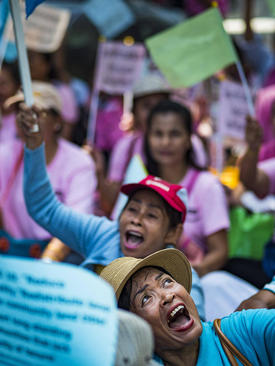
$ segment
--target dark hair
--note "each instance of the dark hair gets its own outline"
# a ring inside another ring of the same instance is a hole
[[[160,176],[158,163],[153,158],[150,150],[149,141],[149,134],[152,126],[152,122],[155,116],[159,114],[175,113],[180,117],[184,127],[191,139],[192,129],[192,117],[190,112],[188,108],[176,102],[172,101],[168,99],[157,104],[151,111],[149,115],[147,120],[145,137],[144,146],[144,151],[146,156],[147,162],[147,167],[149,174],[156,176]],[[186,152],[186,161],[188,165],[190,165],[196,169],[202,170],[194,161],[194,153],[192,147]]]
[[[18,89],[21,83],[19,69],[17,61],[11,62],[9,62],[3,61],[2,68],[2,70],[5,70],[9,72],[9,73],[12,77],[14,81],[14,83],[17,85]]]
[[[182,213],[173,208],[164,198],[159,195],[162,200],[164,204],[165,210],[167,214],[169,221],[169,230],[174,228],[177,227],[178,224],[182,223]],[[136,191],[130,195],[119,217],[119,221],[121,216],[121,215],[124,211],[130,202],[133,196],[137,191]],[[139,189],[142,190],[146,189],[154,192],[156,191],[152,190],[149,188],[144,187]]]
[[[122,291],[118,300],[118,308],[129,311],[130,309],[131,302],[130,299],[132,288],[133,280],[133,276],[141,270],[148,267],[144,266],[146,267],[143,267],[133,274],[128,280],[124,286]],[[152,266],[152,267],[157,269],[166,274],[167,274],[173,278],[170,273],[167,272],[167,271],[160,267],[154,266]]]

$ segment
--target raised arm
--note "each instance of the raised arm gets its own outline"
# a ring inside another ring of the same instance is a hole
[[[118,248],[117,229],[116,224],[104,218],[100,218],[92,215],[81,214],[62,204],[58,201],[53,191],[47,174],[44,151],[43,140],[43,127],[41,124],[38,132],[32,132],[32,127],[34,123],[39,123],[39,117],[41,112],[35,108],[30,109],[23,106],[18,116],[18,124],[23,134],[26,143],[24,159],[24,194],[27,208],[30,215],[36,222],[53,235],[81,254],[85,257],[97,258],[101,260],[93,262],[106,265],[104,257],[107,243],[110,248],[115,240]],[[115,252],[118,249],[114,248]]]
[[[257,167],[258,161],[259,152],[261,144],[262,138],[262,131],[260,126],[256,120],[249,116],[247,117],[246,134],[247,149],[244,155],[240,161],[240,180],[244,185],[247,189],[253,191],[258,197],[262,198],[266,196],[269,192],[269,184],[270,186],[269,178],[266,173],[261,170]]]

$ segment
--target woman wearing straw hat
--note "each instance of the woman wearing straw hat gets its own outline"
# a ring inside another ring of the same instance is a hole
[[[192,279],[190,265],[186,257],[179,251],[175,249],[166,249],[157,252],[143,259],[139,259],[127,257],[117,259],[107,266],[101,273],[101,277],[108,281],[114,287],[119,307],[139,315],[151,325],[155,340],[155,353],[163,362],[165,366],[200,365],[206,366],[221,365],[274,365],[275,361],[274,347],[275,341],[275,310],[266,310],[266,309],[237,312],[219,321],[205,323],[200,321],[196,307],[189,293]]]

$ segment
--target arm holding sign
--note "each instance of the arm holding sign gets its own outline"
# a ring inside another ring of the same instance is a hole
[[[268,175],[262,170],[257,168],[259,152],[261,146],[262,138],[262,131],[260,126],[256,120],[249,116],[247,117],[246,134],[247,149],[240,162],[240,181],[244,184],[246,188],[254,192],[258,197],[262,198],[266,196],[269,192],[270,183]]]
[[[31,132],[32,124],[39,122],[41,111],[34,107],[30,108],[23,106],[18,116],[18,123],[24,135],[26,143],[24,161],[24,192],[26,204],[29,213],[34,220],[53,235],[87,258],[85,262],[94,263],[105,265],[119,255],[119,235],[117,222],[112,222],[104,218],[79,213],[59,202],[54,193],[49,180],[46,169],[43,138],[43,132],[41,129],[35,133]]]

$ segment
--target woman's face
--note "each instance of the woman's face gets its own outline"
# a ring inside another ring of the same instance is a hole
[[[165,247],[165,243],[176,244],[178,232],[175,228],[170,229],[169,220],[163,200],[158,194],[151,190],[147,189],[137,191],[132,197],[122,213],[119,221],[121,250],[125,256],[130,256],[138,258],[143,258]]]
[[[196,343],[202,332],[202,327],[196,307],[191,297],[182,285],[178,283],[169,275],[154,267],[148,267],[142,269],[135,274],[132,279],[132,288],[130,298],[130,310],[145,319],[152,327],[155,339],[155,348],[157,355],[166,351],[173,350],[180,350],[182,347]]]
[[[153,94],[144,96],[142,97],[138,97],[135,101],[134,115],[134,119],[135,127],[141,131],[145,131],[146,127],[146,122],[150,112],[152,109],[154,107],[160,102],[166,99],[167,99],[167,95],[163,93],[156,93],[158,94]]]
[[[3,68],[0,73],[0,107],[2,110],[3,105],[7,98],[11,97],[11,96],[15,95],[19,87],[13,78],[9,71],[4,68]]]
[[[155,115],[152,120],[150,129],[148,132],[148,142],[152,157],[159,165],[170,165],[181,164],[185,159],[186,154],[191,145],[190,137],[185,128],[180,116],[177,113],[171,112],[161,113]]]

